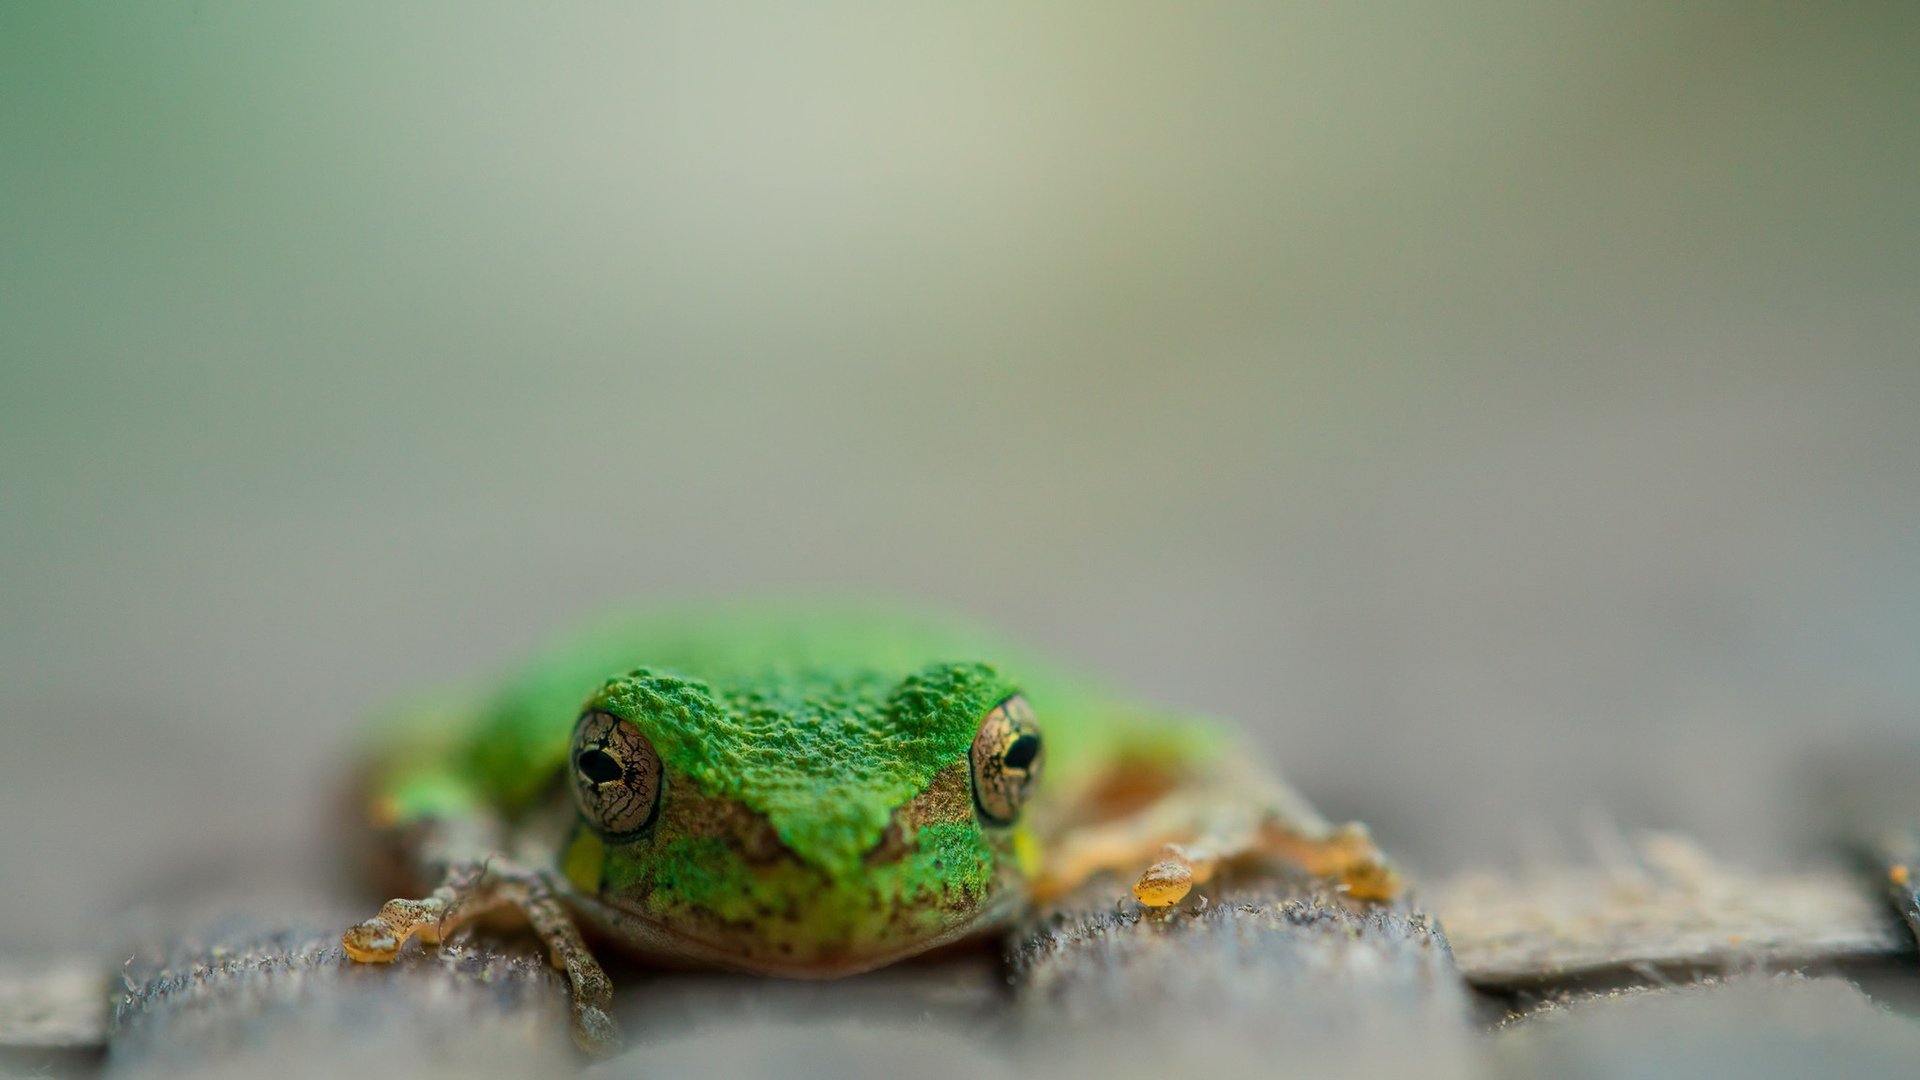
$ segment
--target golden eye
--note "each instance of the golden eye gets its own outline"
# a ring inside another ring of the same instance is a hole
[[[1031,709],[1023,697],[1016,694],[997,704],[983,720],[971,750],[974,801],[981,816],[991,824],[1010,825],[1039,780],[1044,764],[1044,745]]]
[[[656,749],[632,723],[602,712],[588,712],[576,724],[569,757],[574,799],[588,823],[606,839],[619,840],[639,833],[652,823],[658,808],[662,784],[662,768]]]

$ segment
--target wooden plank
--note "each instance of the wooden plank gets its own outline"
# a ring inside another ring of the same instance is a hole
[[[616,1009],[633,1051],[600,1067],[602,1076],[699,1071],[718,1064],[742,1073],[794,1066],[841,1075],[893,1075],[910,1062],[934,1071],[1036,1070],[1084,1075],[1211,1067],[1376,1076],[1417,1067],[1424,1075],[1483,1076],[1485,1042],[1471,1036],[1474,1005],[1458,975],[1490,989],[1547,992],[1582,982],[1682,980],[1697,972],[1776,968],[1907,954],[1911,941],[1866,882],[1833,868],[1760,875],[1717,864],[1684,839],[1654,835],[1610,847],[1607,859],[1497,878],[1461,879],[1425,893],[1441,920],[1408,907],[1350,911],[1332,897],[1285,879],[1230,882],[1171,911],[1149,913],[1126,901],[1117,883],[1099,883],[1017,934],[1003,966],[989,951],[910,965],[831,985],[616,969]],[[115,1005],[109,1073],[244,1071],[295,1060],[369,1076],[458,1071],[482,1062],[492,1071],[536,1072],[577,1066],[565,1036],[564,988],[524,935],[478,935],[437,950],[412,950],[393,968],[354,967],[339,954],[336,932],[368,906],[319,884],[293,889],[229,881],[173,908],[215,917],[149,916]]]
[[[1256,882],[1163,914],[1143,913],[1110,884],[1033,922],[1003,965],[989,949],[827,984],[616,969],[616,1014],[627,1031],[630,1052],[595,1068],[600,1076],[809,1071],[843,1076],[1023,1069],[1131,1075],[1145,1059],[1183,1066],[1309,1064],[1341,1075],[1371,1075],[1379,1062],[1418,1063],[1431,1075],[1477,1075],[1466,997],[1433,919],[1401,909],[1358,913],[1283,883]],[[411,950],[390,969],[350,965],[338,952],[337,933],[364,905],[230,887],[200,902],[197,909],[230,912],[171,929],[152,919],[114,1010],[109,1074],[286,1072],[289,1061],[359,1077],[452,1074],[484,1065],[488,1073],[542,1074],[579,1066],[567,1042],[563,987],[525,937],[482,934],[435,950]]]
[[[1791,873],[1755,873],[1717,863],[1687,837],[1647,832],[1633,841],[1602,844],[1606,857],[1586,865],[1553,865],[1505,875],[1473,875],[1448,882],[1431,894],[1431,904],[1443,921],[1462,975],[1479,988],[1497,990],[1549,987],[1574,981],[1686,978],[1703,973],[1756,970],[1787,970],[1813,965],[1898,957],[1911,950],[1911,939],[1864,882],[1841,865],[1822,865]]]
[[[106,965],[96,958],[74,957],[44,961],[0,963],[0,1077],[84,1077],[96,1073],[106,1044],[108,985]]]
[[[453,943],[439,949],[411,950],[395,964],[375,968],[348,962],[339,945],[339,933],[363,904],[316,904],[304,896],[278,896],[270,891],[230,891],[202,900],[195,908],[215,914],[178,923],[151,915],[125,971],[126,989],[113,1000],[107,1070],[110,1075],[284,1075],[288,1072],[359,1076],[456,1075],[463,1073],[533,1075],[576,1065],[568,1040],[564,985],[531,942],[520,938]]]
[[[106,1036],[108,989],[104,965],[86,958],[67,958],[38,963],[0,963],[0,1048],[16,1051],[92,1052],[104,1048]]]
[[[1115,1068],[1123,1075],[1208,1069],[1296,1070],[1348,1076],[1389,1075],[1410,1070],[1426,1076],[1478,1076],[1479,1051],[1470,1035],[1470,1005],[1443,936],[1433,917],[1405,908],[1349,909],[1327,894],[1272,880],[1230,886],[1208,900],[1157,913],[1111,902],[1112,888],[1093,890],[1078,904],[1048,914],[1013,948],[1009,962],[1028,1033],[1070,1031],[1077,1037],[1045,1063],[1074,1066],[1084,1076]]]
[[[1920,1026],[1880,1006],[1845,978],[1786,975],[1744,975],[1681,986],[1643,988],[1561,999],[1503,1026],[1488,1043],[1496,1077],[1580,1077],[1592,1080],[1647,1080],[1651,1078],[1738,1077],[1742,1080],[1910,1076],[1920,1056]]]

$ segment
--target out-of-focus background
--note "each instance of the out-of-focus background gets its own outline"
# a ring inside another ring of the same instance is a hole
[[[317,846],[356,720],[395,692],[488,670],[586,613],[669,598],[844,589],[899,595],[985,618],[1152,698],[1241,719],[1333,813],[1363,817],[1418,870],[1439,874],[1573,836],[1584,814],[1692,830],[1718,851],[1758,863],[1790,859],[1808,837],[1777,791],[1821,739],[1912,722],[1920,703],[1920,18],[1904,4],[1476,3],[851,7],[416,4],[11,6],[0,17],[0,949],[26,954],[88,946],[100,918],[195,859]]]

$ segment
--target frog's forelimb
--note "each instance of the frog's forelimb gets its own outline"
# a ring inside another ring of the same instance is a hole
[[[601,1056],[615,1051],[622,1045],[619,1030],[610,1013],[612,985],[559,898],[556,885],[549,874],[489,856],[478,859],[462,858],[445,861],[440,885],[423,899],[398,898],[387,901],[376,916],[352,927],[342,935],[342,947],[352,960],[363,963],[392,963],[409,938],[417,937],[427,944],[439,944],[460,925],[493,911],[512,908],[522,913],[547,948],[552,966],[566,973],[571,991],[573,1040],[584,1050]]]

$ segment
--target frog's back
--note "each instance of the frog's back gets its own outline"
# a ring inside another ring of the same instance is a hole
[[[1090,759],[1115,726],[1137,725],[1145,715],[1092,684],[1048,670],[998,635],[967,623],[880,606],[788,605],[673,611],[604,621],[543,651],[485,701],[469,751],[474,772],[492,798],[511,811],[536,797],[563,766],[567,739],[582,702],[610,678],[640,666],[705,682],[724,695],[747,695],[769,691],[804,695],[812,685],[869,683],[880,694],[931,663],[976,662],[993,665],[1023,689],[1039,715],[1056,771]]]

